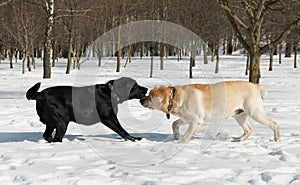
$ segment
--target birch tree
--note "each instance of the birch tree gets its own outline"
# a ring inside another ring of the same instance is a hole
[[[54,0],[44,0],[45,6],[45,10],[47,17],[47,21],[46,19],[47,24],[45,32],[44,48],[43,67],[43,78],[51,78],[51,66],[50,55],[52,47],[51,40],[52,42],[52,35],[54,23]]]

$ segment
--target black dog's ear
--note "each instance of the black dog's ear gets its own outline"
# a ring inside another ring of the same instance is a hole
[[[110,90],[113,90],[113,84],[109,83],[108,82],[108,86]]]
[[[110,90],[113,90],[113,86],[114,80],[111,80],[107,82],[106,85]]]

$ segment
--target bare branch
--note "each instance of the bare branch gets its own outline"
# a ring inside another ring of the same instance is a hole
[[[260,48],[260,54],[262,54],[266,52],[271,48],[274,48],[282,42],[291,31],[300,26],[300,18],[299,18],[293,22],[285,28],[285,29],[279,37],[269,44],[265,45],[264,47]]]
[[[59,15],[53,18],[55,19],[55,20],[60,18],[69,17],[79,17],[88,18],[92,20],[96,20],[96,19],[90,16],[82,14],[70,15],[66,14],[64,15]]]
[[[7,0],[7,1],[0,3],[0,7],[5,5],[11,2],[13,0]]]
[[[240,25],[242,27],[247,30],[250,28],[237,16],[235,14],[228,6],[228,4],[227,0],[218,0],[218,2],[222,9],[225,10],[226,14],[232,18],[230,19],[233,19],[236,24]]]
[[[266,6],[269,6],[270,7],[278,3],[279,1],[282,5],[286,5],[285,4],[282,0],[270,0],[266,2]]]
[[[254,18],[253,8],[254,10],[255,8],[249,4],[246,0],[244,0],[241,2],[243,6],[244,6],[249,17]]]
[[[275,0],[267,2],[265,6],[267,7],[265,8],[272,10],[272,11],[276,11],[285,12],[286,3],[281,0]],[[279,6],[275,7],[274,5],[278,4],[276,3],[280,3]]]
[[[258,9],[257,7],[257,12],[255,16],[253,24],[251,30],[252,33],[256,32],[257,29],[261,29],[258,27],[260,27],[262,22],[263,16],[267,9],[266,10],[265,4],[266,0],[262,0],[262,2],[260,2]],[[257,36],[257,39],[259,39],[259,36]]]
[[[228,15],[227,16],[228,18],[230,23],[231,23],[232,26],[234,30],[236,36],[241,43],[247,51],[250,50],[250,47],[243,37],[239,29],[237,24],[236,23],[233,18]]]

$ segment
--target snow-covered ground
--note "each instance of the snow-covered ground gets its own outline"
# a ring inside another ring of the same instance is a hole
[[[173,115],[169,121],[162,112],[149,110],[142,107],[137,100],[128,101],[119,106],[119,119],[125,129],[134,136],[140,136],[144,139],[139,142],[125,142],[116,134],[105,127],[101,123],[88,127],[71,123],[62,143],[48,143],[43,140],[42,136],[45,126],[40,122],[35,110],[35,101],[26,101],[25,93],[29,87],[40,81],[43,83],[41,89],[56,85],[73,85],[77,86],[100,83],[122,76],[129,76],[136,79],[138,83],[151,89],[156,85],[162,84],[169,85],[178,85],[190,83],[211,83],[226,80],[248,80],[244,75],[245,63],[245,56],[221,56],[220,74],[214,75],[214,63],[202,65],[201,57],[198,57],[193,80],[188,79],[188,57],[179,62],[174,58],[165,59],[165,70],[159,71],[159,59],[155,59],[154,72],[154,78],[149,78],[150,58],[136,59],[119,73],[115,73],[115,60],[107,58],[103,62],[102,67],[97,67],[97,60],[89,60],[82,64],[80,71],[74,69],[70,75],[65,75],[65,60],[60,60],[52,70],[52,79],[42,79],[42,68],[39,59],[37,69],[22,75],[20,63],[16,64],[14,69],[9,69],[8,61],[1,61],[0,70],[0,184],[4,185],[11,184],[76,184],[80,185],[105,184],[142,184],[146,185],[165,184],[208,184],[212,185],[225,184],[300,184],[300,100],[299,96],[300,88],[300,69],[293,69],[293,59],[284,59],[282,65],[274,63],[274,72],[268,72],[268,56],[262,56],[262,76],[261,83],[267,87],[269,92],[265,102],[265,108],[268,115],[279,123],[281,131],[281,142],[275,143],[271,141],[273,134],[272,130],[253,121],[252,125],[254,132],[247,141],[236,143],[230,141],[231,137],[240,136],[243,132],[239,125],[232,119],[202,127],[187,145],[181,145],[172,140],[171,124],[176,119]],[[186,127],[182,127],[181,133],[185,131]]]

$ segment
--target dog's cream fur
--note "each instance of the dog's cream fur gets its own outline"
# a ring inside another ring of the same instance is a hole
[[[214,119],[224,119],[230,117],[234,117],[235,119],[244,130],[244,134],[240,137],[233,140],[234,141],[242,141],[247,139],[252,132],[252,129],[248,123],[248,118],[250,117],[258,122],[271,128],[274,132],[274,141],[280,141],[280,133],[278,124],[266,115],[263,108],[263,99],[266,95],[266,89],[264,86],[247,82],[239,81],[229,81],[213,84],[193,84],[181,86],[175,86],[174,89],[172,110],[168,111],[168,108],[170,100],[170,94],[171,88],[164,86],[158,86],[151,90],[149,95],[141,100],[142,105],[149,108],[160,110],[168,114],[169,113],[173,114],[181,118],[173,123],[173,133],[174,139],[179,140],[179,127],[185,124],[189,124],[189,127],[179,143],[188,143],[192,137],[194,133],[198,130],[200,126],[204,125],[210,122]]]

